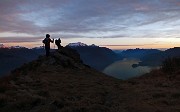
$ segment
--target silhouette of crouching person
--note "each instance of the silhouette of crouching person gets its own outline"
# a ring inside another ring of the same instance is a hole
[[[57,40],[55,40],[55,44],[57,45],[58,49],[59,50],[61,46],[60,42],[61,44],[61,39],[60,38]]]
[[[44,45],[45,43],[46,56],[49,56],[50,54],[50,42],[53,43],[54,42],[54,38],[53,40],[50,39],[50,35],[48,34],[46,34],[46,37],[43,41]]]

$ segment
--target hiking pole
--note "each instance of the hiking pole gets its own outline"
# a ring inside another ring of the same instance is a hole
[[[55,49],[55,45],[54,40],[53,38],[54,49]]]

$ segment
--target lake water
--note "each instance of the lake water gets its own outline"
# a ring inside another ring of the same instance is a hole
[[[134,68],[131,66],[134,64],[139,64],[137,63],[141,61],[137,59],[125,59],[120,61],[115,62],[104,69],[103,72],[104,73],[108,75],[112,76],[116,78],[122,79],[126,79],[139,76],[144,74],[150,72],[151,69],[152,71],[152,68],[147,66],[141,66]]]

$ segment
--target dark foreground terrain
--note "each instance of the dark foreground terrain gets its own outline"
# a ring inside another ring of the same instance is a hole
[[[83,64],[78,53],[72,49],[66,48],[62,48],[60,51],[56,52],[50,57],[39,57],[39,59],[24,65],[20,68],[15,70],[8,76],[0,79],[0,112],[180,112],[180,71],[171,72],[171,74],[166,74],[159,70],[155,70],[150,73],[140,77],[125,81],[119,80],[106,75],[95,70],[86,65]]]

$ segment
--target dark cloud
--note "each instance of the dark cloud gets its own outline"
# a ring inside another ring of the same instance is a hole
[[[0,32],[4,32],[25,33],[35,35],[45,34],[46,32],[51,33],[58,35],[61,34],[64,38],[79,37],[101,37],[105,38],[128,37],[143,37],[147,35],[151,37],[158,33],[163,34],[164,31],[168,31],[164,28],[171,27],[173,31],[180,28],[179,22],[180,14],[180,1],[178,0],[0,0]],[[161,31],[158,30],[161,29]]]
[[[0,43],[15,43],[28,42],[35,42],[40,41],[44,38],[42,37],[0,37]]]

